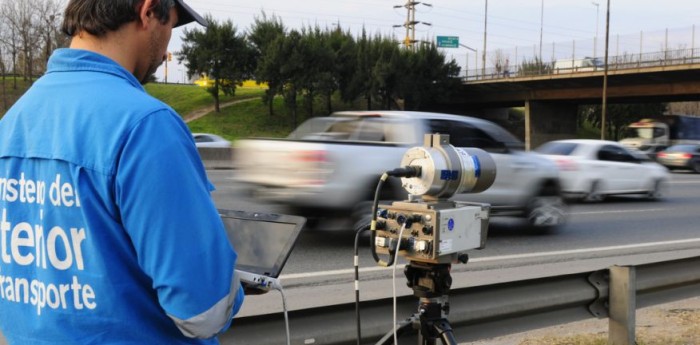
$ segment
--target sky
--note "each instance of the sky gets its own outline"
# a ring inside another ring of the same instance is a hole
[[[416,39],[434,41],[439,36],[455,36],[459,38],[460,48],[443,48],[447,57],[455,60],[462,68],[474,69],[483,67],[482,53],[485,44],[488,57],[499,51],[514,63],[542,55],[544,61],[589,56],[603,57],[605,47],[606,17],[607,0],[432,0],[416,5],[416,20],[425,23],[416,26]],[[363,28],[370,34],[380,33],[402,40],[406,34],[403,24],[406,20],[406,0],[306,0],[302,1],[284,0],[257,0],[248,2],[229,0],[186,0],[189,5],[203,15],[210,15],[217,21],[231,20],[241,33],[248,31],[256,17],[261,17],[263,11],[268,15],[277,15],[288,29],[316,26],[332,28],[337,25],[359,36]],[[700,48],[700,0],[610,0],[610,22],[609,55],[618,55],[657,52],[666,49],[681,49]],[[183,82],[185,77],[185,68],[172,61],[168,67],[168,82]],[[181,47],[182,27],[174,31],[168,50],[176,53]],[[164,80],[164,65],[155,75],[160,80]],[[195,29],[197,24],[187,24],[184,28]],[[492,64],[487,57],[486,66]]]

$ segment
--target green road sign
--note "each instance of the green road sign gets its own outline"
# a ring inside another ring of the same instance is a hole
[[[455,36],[437,36],[437,46],[443,48],[458,48],[459,46],[459,37]]]

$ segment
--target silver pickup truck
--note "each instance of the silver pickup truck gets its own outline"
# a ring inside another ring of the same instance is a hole
[[[422,112],[392,111],[354,111],[333,113],[329,116],[312,118],[303,123],[285,139],[247,139],[234,142],[234,178],[250,188],[251,195],[259,201],[284,205],[292,212],[317,221],[343,219],[353,221],[343,228],[347,230],[369,219],[372,199],[380,176],[383,172],[399,167],[401,159],[408,148],[422,145],[424,134],[433,133],[448,134],[452,145],[458,147],[475,147],[488,151],[495,161],[497,170],[495,183],[485,192],[474,194],[458,194],[452,199],[491,204],[491,216],[514,216],[526,219],[529,229],[539,232],[548,231],[565,222],[565,204],[561,195],[557,166],[535,153],[523,152],[523,143],[501,127],[489,121],[463,116]],[[390,179],[381,194],[381,200],[404,200],[408,197],[398,181]],[[327,229],[328,225],[321,225],[317,227]]]

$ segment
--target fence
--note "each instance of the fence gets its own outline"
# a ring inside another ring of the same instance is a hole
[[[476,68],[465,70],[463,77],[466,81],[515,77],[545,75],[555,73],[554,66],[556,61],[569,60],[596,59],[602,63],[604,59],[604,43],[602,39],[592,38],[592,39],[573,41],[569,43],[561,42],[551,43],[551,49],[548,45],[527,47],[521,46],[510,49],[498,49],[488,52],[483,56],[477,51],[474,61]],[[696,49],[696,26],[682,28],[629,35],[616,35],[610,37],[608,66],[610,70],[645,67],[666,66],[700,62],[700,50]],[[590,70],[573,70],[565,72],[581,72]],[[487,65],[477,66],[480,62]]]

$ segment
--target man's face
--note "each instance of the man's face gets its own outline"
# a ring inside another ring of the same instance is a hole
[[[174,27],[178,20],[177,8],[173,7],[170,10],[170,19],[167,23],[163,24],[158,23],[151,32],[149,47],[149,56],[147,72],[141,81],[141,84],[145,84],[150,80],[152,76],[167,57],[167,49],[171,36],[173,27]]]

